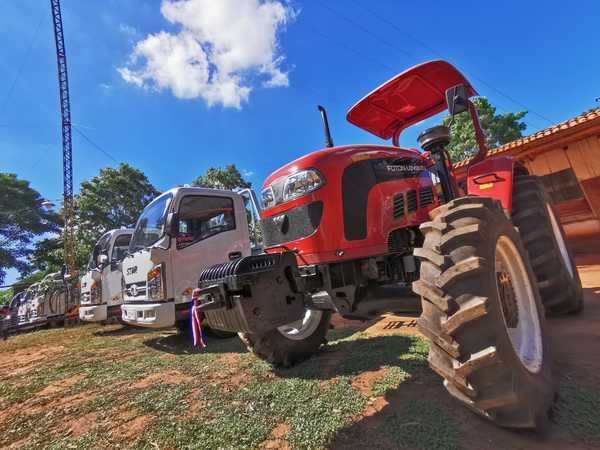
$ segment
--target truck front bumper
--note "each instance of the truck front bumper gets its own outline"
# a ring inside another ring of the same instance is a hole
[[[80,320],[88,322],[98,322],[102,321],[107,320],[108,316],[108,309],[106,304],[102,305],[80,306],[79,311],[79,316]]]
[[[162,303],[147,303],[125,304],[121,305],[122,317],[123,322],[130,325],[151,328],[160,328],[171,327],[175,325],[176,316],[175,311],[175,303],[172,301]]]

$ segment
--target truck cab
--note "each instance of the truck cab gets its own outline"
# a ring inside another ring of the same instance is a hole
[[[177,326],[181,328],[186,327],[193,289],[197,286],[198,273],[212,265],[248,256],[259,243],[256,238],[252,195],[250,191],[236,193],[231,191],[194,187],[177,187],[162,194],[147,205],[137,222],[129,248],[129,253],[122,262],[123,290],[122,320],[127,324],[153,328]]]
[[[101,322],[114,318],[119,319],[121,315],[120,307],[123,301],[122,284],[122,274],[120,265],[128,250],[133,230],[129,229],[114,229],[102,235],[94,247],[87,268],[87,272],[81,277],[80,284],[81,289],[79,314],[80,320],[88,322]]]

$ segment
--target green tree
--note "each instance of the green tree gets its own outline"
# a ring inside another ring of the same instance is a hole
[[[143,172],[127,164],[122,163],[116,168],[109,167],[101,169],[99,174],[90,180],[81,182],[79,194],[75,196],[76,226],[76,256],[77,266],[81,269],[85,266],[92,250],[98,238],[108,230],[133,225],[145,206],[159,193],[151,183]],[[63,253],[62,242],[60,238],[41,240],[32,256],[32,261],[35,267],[44,271],[54,271],[59,270],[63,263]]]
[[[526,124],[521,121],[528,111],[522,111],[514,113],[510,112],[502,114],[496,114],[496,108],[484,97],[478,97],[474,101],[486,139],[488,149],[494,148],[517,139],[523,136],[522,132],[526,129]],[[452,161],[456,162],[473,156],[478,150],[472,122],[468,112],[464,112],[454,117],[450,126],[452,138],[448,148]],[[443,124],[448,126],[452,119],[448,116],[443,119]]]
[[[14,292],[12,288],[6,288],[8,289],[4,289],[0,290],[0,306],[8,305],[10,302],[14,294]]]
[[[8,173],[0,173],[0,284],[4,282],[6,274],[6,269],[14,268],[23,274],[28,273],[31,267],[26,259],[32,252],[31,245],[35,239],[47,233],[58,232],[60,228],[61,219],[59,215],[49,210],[43,206],[45,200],[41,196],[39,192],[31,188],[28,181],[17,178],[16,174]]]
[[[233,163],[222,168],[220,167],[210,167],[205,174],[196,178],[192,183],[195,186],[217,189],[231,190],[251,187],[251,183],[243,178],[242,175]]]

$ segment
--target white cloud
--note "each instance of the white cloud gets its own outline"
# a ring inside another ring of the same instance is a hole
[[[264,87],[288,86],[289,82],[288,75],[281,67],[284,58],[279,51],[276,33],[294,18],[296,13],[293,9],[279,1],[269,0],[162,0],[161,13],[168,21],[181,27],[180,31],[176,34],[163,31],[149,35],[135,45],[128,65],[117,69],[124,80],[139,87],[171,90],[176,97],[186,99],[203,98],[209,106],[220,104],[226,107],[240,108],[243,103],[247,101],[252,88],[249,77],[258,73]]]

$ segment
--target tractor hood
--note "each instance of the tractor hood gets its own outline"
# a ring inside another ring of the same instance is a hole
[[[477,95],[474,89],[461,73],[452,65],[444,61],[438,60],[424,63],[413,67],[398,75],[380,86],[358,102],[350,109],[347,115],[347,121],[383,139],[389,139],[396,135],[406,128],[446,109],[445,90],[459,84],[465,85],[469,96]]]

